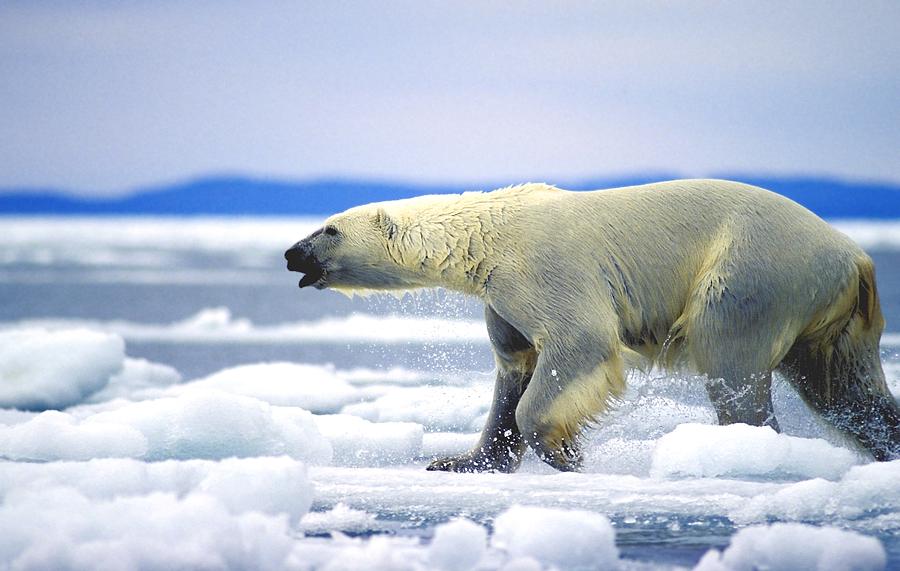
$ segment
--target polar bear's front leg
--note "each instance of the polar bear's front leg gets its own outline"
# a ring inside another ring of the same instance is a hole
[[[525,442],[516,424],[515,412],[523,391],[530,377],[530,370],[526,362],[526,356],[522,355],[522,361],[516,366],[512,366],[508,363],[499,364],[492,406],[485,426],[477,444],[473,449],[461,455],[441,458],[434,461],[426,468],[433,471],[472,472],[494,471],[510,473],[515,471],[518,467],[525,449]],[[531,361],[533,367],[533,357]]]
[[[581,456],[579,442],[583,428],[607,409],[609,399],[624,393],[624,368],[616,344],[604,342],[603,337],[589,334],[568,335],[564,341],[548,345],[541,351],[533,377],[516,410],[516,422],[524,438],[542,460],[561,471],[572,471],[580,468]]]
[[[495,357],[497,373],[492,404],[485,427],[477,444],[472,450],[461,455],[437,459],[428,466],[428,471],[479,472],[485,471],[512,472],[518,468],[526,446],[516,422],[516,409],[533,373],[537,357],[534,348],[526,338],[496,313],[491,307],[486,306],[485,318]]]

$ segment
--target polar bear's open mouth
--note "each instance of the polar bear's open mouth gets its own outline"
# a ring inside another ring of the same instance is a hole
[[[319,285],[318,282],[324,278],[326,272],[322,266],[313,266],[303,273],[306,273],[299,282],[299,288],[303,288],[312,285]]]
[[[305,274],[298,284],[301,289],[314,284],[319,290],[324,286],[323,282],[327,273],[324,264],[311,252],[307,239],[299,242],[285,252],[285,258],[287,262],[287,270]]]

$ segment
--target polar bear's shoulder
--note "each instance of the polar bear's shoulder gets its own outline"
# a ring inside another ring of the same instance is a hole
[[[499,188],[489,193],[490,194],[524,195],[538,193],[555,193],[562,192],[562,190],[555,186],[544,183],[525,183],[523,184],[512,185],[505,187]]]

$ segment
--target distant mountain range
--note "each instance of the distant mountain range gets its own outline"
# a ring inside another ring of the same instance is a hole
[[[55,190],[0,191],[0,215],[253,215],[322,215],[337,212],[357,204],[430,194],[492,189],[505,184],[474,186],[452,185],[423,185],[355,180],[279,181],[245,177],[209,177],[171,185],[148,188],[121,197],[97,198],[78,196]],[[900,219],[900,184],[843,181],[829,178],[799,177],[768,177],[733,175],[720,177],[762,186],[799,202],[825,218],[863,218]],[[649,174],[641,176],[596,179],[575,184],[558,183],[560,187],[580,190],[616,187],[679,178],[675,176]]]

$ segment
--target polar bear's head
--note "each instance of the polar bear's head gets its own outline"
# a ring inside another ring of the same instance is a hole
[[[533,204],[536,195],[551,197],[558,192],[555,188],[540,184],[530,184],[488,192],[468,192],[461,194],[431,195],[359,206],[328,218],[322,227],[298,242],[285,253],[289,270],[304,273],[299,287],[329,288],[347,292],[406,290],[430,287],[444,287],[477,295],[482,291],[504,248],[498,248],[502,233],[497,225],[507,220],[519,219],[517,212],[522,204]]]
[[[384,210],[373,205],[369,207],[359,207],[331,217],[325,221],[323,226],[298,242],[285,252],[288,270],[305,274],[298,284],[300,288],[312,286],[318,289],[330,288],[347,290],[370,289],[396,289],[416,286],[408,282],[408,276],[390,255],[389,244],[393,230],[393,223]]]
[[[409,218],[409,203],[414,201],[420,205],[426,202],[421,198],[379,203],[356,207],[328,218],[322,227],[298,242],[285,253],[288,270],[305,273],[299,284],[300,288],[312,286],[318,289],[328,288],[346,292],[354,292],[415,289],[435,285],[424,261],[427,255],[423,246],[425,242],[442,238],[436,233],[424,233],[419,215],[415,224],[401,223]]]

